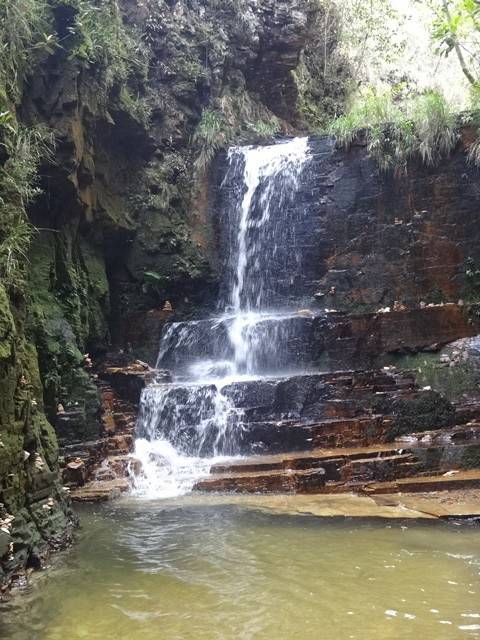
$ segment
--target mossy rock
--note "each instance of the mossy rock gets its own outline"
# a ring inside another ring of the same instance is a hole
[[[14,342],[16,335],[16,331],[14,319],[11,311],[9,298],[8,297],[5,289],[0,283],[0,360],[4,359],[8,359],[12,357],[14,349]]]
[[[455,420],[455,411],[453,405],[441,394],[434,391],[423,391],[417,396],[410,399],[383,399],[375,404],[374,411],[393,416],[393,423],[387,435],[388,439],[392,440],[397,437],[413,433],[442,429],[453,425]]]

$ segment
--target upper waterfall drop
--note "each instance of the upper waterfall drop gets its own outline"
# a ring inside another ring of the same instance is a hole
[[[303,250],[307,234],[303,226],[306,212],[296,201],[302,173],[309,155],[308,138],[294,138],[269,146],[233,147],[228,151],[226,172],[220,189],[229,195],[220,213],[221,245],[224,266],[219,303],[222,314],[211,319],[174,323],[165,328],[161,340],[157,366],[172,369],[174,383],[149,386],[143,391],[137,427],[136,455],[142,463],[143,472],[134,480],[136,489],[145,495],[156,497],[186,493],[199,476],[205,474],[214,458],[239,454],[243,423],[234,383],[244,384],[266,373],[278,375],[295,367],[295,356],[290,346],[298,341],[302,319],[291,310],[299,308],[297,285],[302,276],[306,259]]]
[[[234,220],[227,220],[230,224],[234,223],[237,230],[236,244],[230,249],[230,266],[224,286],[230,309],[236,314],[275,307],[273,280],[278,276],[279,263],[277,254],[280,245],[287,241],[290,230],[286,226],[289,220],[288,207],[292,205],[295,197],[302,168],[308,156],[308,138],[295,138],[289,141],[270,146],[258,147],[235,147],[230,149],[228,155],[229,168],[224,181],[239,179],[238,169],[243,173],[244,192],[236,206],[233,213]]]

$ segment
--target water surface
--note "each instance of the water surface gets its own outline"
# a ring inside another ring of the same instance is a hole
[[[83,527],[79,544],[37,580],[31,592],[0,608],[0,638],[7,640],[187,640],[241,640],[288,639],[381,640],[396,639],[449,640],[480,637],[480,528],[467,524],[458,525],[433,522],[336,519],[271,514],[234,505],[212,505],[179,500],[170,503],[128,502],[82,510]]]

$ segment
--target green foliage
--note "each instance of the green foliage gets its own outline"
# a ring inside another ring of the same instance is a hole
[[[169,283],[169,276],[162,275],[155,271],[145,271],[143,275],[144,282],[142,288],[145,293],[152,293],[156,296],[161,297]]]
[[[192,141],[197,147],[199,151],[195,164],[197,170],[204,171],[209,165],[218,151],[228,145],[233,138],[234,131],[227,121],[223,113],[218,110],[208,109],[203,112],[201,120],[194,133]]]
[[[6,99],[17,103],[21,94],[21,86],[25,77],[34,71],[36,62],[43,55],[52,53],[56,44],[56,36],[50,32],[49,17],[47,3],[43,0],[0,0],[0,98],[3,102]]]
[[[138,94],[133,96],[132,94],[126,85],[122,85],[120,92],[120,101],[123,107],[137,122],[146,127],[150,121],[152,111],[148,102],[145,97]]]
[[[70,27],[70,32],[76,43],[70,51],[70,58],[79,59],[92,66],[98,66],[103,72],[107,87],[111,87],[114,82],[126,81],[132,73],[144,74],[147,61],[147,51],[141,44],[140,38],[136,38],[124,24],[119,8],[117,0],[77,0],[76,4],[77,12],[74,24]]]
[[[480,166],[480,137],[477,137],[477,139],[469,145],[467,153],[467,159],[469,163],[475,166]]]
[[[462,296],[466,303],[466,314],[467,318],[470,323],[478,323],[480,320],[480,265],[471,257],[467,257],[465,261],[464,270],[464,281],[462,289]]]
[[[188,59],[180,58],[174,62],[172,66],[174,71],[187,80],[198,81],[199,79],[207,77],[207,70],[206,66],[201,64],[198,60],[192,58]]]
[[[465,286],[463,294],[467,300],[475,302],[480,302],[480,268],[472,257],[468,257],[465,262]]]
[[[480,45],[480,4],[475,0],[428,0],[428,4],[435,16],[432,25],[432,37],[437,47],[438,55],[448,57],[453,51],[458,59],[462,72],[472,86],[478,85],[480,80],[480,59],[478,53]]]
[[[398,61],[406,46],[406,41],[402,33],[402,16],[391,0],[321,0],[327,17],[335,12],[338,16],[337,21],[331,17],[325,25],[326,47],[330,44],[329,40],[333,37],[339,39],[340,47],[350,62],[351,70],[351,75],[359,85],[368,83],[374,77],[387,77],[396,73]],[[392,37],[392,29],[397,29],[396,38]],[[329,64],[327,58],[325,65]]]
[[[415,134],[418,141],[418,152],[426,165],[434,165],[450,153],[457,143],[459,136],[455,121],[455,117],[446,100],[439,92],[431,91],[414,99],[412,105],[411,116],[414,126]]]
[[[270,139],[277,134],[280,130],[280,125],[277,119],[275,118],[269,121],[260,120],[253,122],[248,122],[246,125],[248,130],[257,136],[259,141],[264,141]]]
[[[5,284],[14,288],[21,288],[24,284],[28,248],[35,228],[28,222],[26,208],[39,193],[37,172],[41,162],[53,161],[54,137],[43,127],[28,128],[15,125],[14,119],[5,111],[0,119],[0,130],[3,130],[3,142],[1,143],[7,155],[7,160],[0,170],[0,274]]]
[[[409,158],[418,157],[427,165],[434,166],[455,147],[459,135],[453,114],[444,98],[438,92],[430,91],[406,100],[395,100],[391,92],[378,93],[371,91],[365,96],[356,102],[346,115],[337,118],[330,124],[329,131],[336,137],[338,145],[349,148],[360,132],[364,132],[369,153],[374,157],[382,170],[405,171]]]
[[[241,144],[253,144],[267,141],[281,131],[281,121],[265,108],[261,108],[250,96],[246,90],[240,94],[231,95],[226,93],[218,101],[218,107],[205,110],[192,138],[192,142],[198,152],[195,164],[197,171],[204,172],[211,162],[218,151],[225,148],[234,143]]]

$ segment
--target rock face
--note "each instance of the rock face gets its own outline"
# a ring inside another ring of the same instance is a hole
[[[16,68],[15,89],[0,87],[1,113],[8,111],[15,126],[38,135],[48,129],[56,141],[52,159],[41,153],[38,181],[42,194],[28,204],[28,220],[36,227],[28,253],[26,283],[0,281],[0,523],[0,584],[6,584],[22,566],[40,566],[49,551],[69,543],[74,522],[66,494],[59,481],[57,436],[68,456],[66,478],[73,486],[89,479],[88,459],[100,464],[109,440],[114,451],[128,451],[133,417],[123,427],[101,413],[102,393],[95,382],[92,365],[114,345],[131,361],[138,356],[154,365],[160,333],[167,320],[210,316],[223,258],[218,252],[218,206],[225,193],[220,193],[221,155],[209,181],[208,165],[217,151],[231,143],[256,143],[283,134],[307,132],[312,123],[305,114],[314,114],[317,125],[328,110],[340,111],[345,88],[325,84],[320,74],[312,73],[335,48],[318,37],[323,5],[305,0],[254,0],[223,2],[216,0],[128,0],[97,4],[93,23],[76,0],[38,2],[42,22],[37,41],[25,43],[29,66]],[[360,143],[348,155],[335,149],[330,139],[311,140],[312,158],[302,179],[302,205],[311,215],[302,235],[310,257],[298,286],[312,314],[294,319],[292,326],[303,325],[301,342],[289,342],[289,357],[327,367],[372,366],[385,355],[412,352],[474,334],[479,296],[478,178],[460,148],[434,170],[411,165],[406,177],[381,176]],[[20,215],[18,199],[13,198],[13,215],[0,218],[0,249],[17,228],[13,223]],[[9,128],[0,128],[0,169],[14,159],[14,146],[4,144]],[[139,391],[138,377],[121,378],[132,395]],[[62,42],[62,47],[45,44],[45,32]],[[465,305],[424,306],[429,304],[456,303],[461,298]],[[309,486],[318,476],[298,480]],[[343,315],[326,313],[326,309],[343,311]]]
[[[480,200],[478,192],[478,175],[476,169],[468,165],[463,147],[435,168],[427,168],[418,163],[410,163],[406,175],[396,176],[380,172],[374,160],[368,157],[365,147],[359,144],[346,153],[335,148],[332,138],[310,138],[311,160],[304,166],[297,215],[303,215],[305,227],[297,241],[309,259],[304,269],[304,280],[297,285],[307,300],[321,308],[361,312],[402,307],[416,307],[433,303],[465,301],[475,297],[475,266],[480,260],[475,219]],[[220,166],[217,193],[216,215],[220,217],[230,198],[229,188],[223,184],[223,176]]]
[[[302,66],[302,76],[312,80],[307,91],[329,91],[307,71],[326,51],[314,34],[322,11],[307,0],[229,2],[186,0],[122,0],[118,3],[32,0],[32,22],[14,43],[4,30],[5,52],[0,55],[0,110],[9,126],[0,125],[0,169],[13,172],[20,161],[18,131],[31,146],[27,159],[32,165],[22,197],[1,185],[2,211],[0,224],[0,521],[9,523],[0,540],[0,585],[7,583],[19,568],[39,565],[49,548],[58,548],[69,541],[73,522],[66,495],[58,480],[58,447],[53,425],[65,450],[82,442],[98,442],[107,430],[101,419],[101,398],[91,367],[113,345],[134,358],[154,361],[161,329],[174,311],[179,318],[208,305],[216,286],[216,262],[213,247],[214,231],[206,216],[208,193],[207,164],[218,147],[209,145],[209,126],[218,131],[223,145],[238,139],[249,143],[306,125],[300,107],[308,97],[292,72]],[[28,204],[28,220],[36,227],[25,264],[25,247],[20,246],[21,277],[3,278],[11,240],[31,233],[21,201],[27,202],[38,186],[42,193]],[[74,459],[69,461],[67,479],[83,482],[84,468]],[[39,171],[36,184],[34,158],[37,147]],[[8,23],[0,7],[0,31]],[[340,105],[343,93],[335,93]]]
[[[37,355],[33,346],[26,341],[14,319],[8,299],[0,284],[0,535],[0,590],[18,576],[24,567],[39,568],[44,565],[51,551],[61,549],[71,542],[75,519],[70,509],[68,495],[62,487],[58,472],[58,443],[53,428],[47,420],[43,411],[42,386],[38,372]]]
[[[325,157],[331,141],[322,139],[312,142],[313,158],[306,177],[306,198],[313,200],[321,220],[319,256],[322,262],[318,283],[318,291],[323,306],[351,311],[366,311],[391,308],[396,304],[416,307],[422,303],[456,302],[474,297],[471,269],[480,259],[475,221],[479,206],[478,177],[476,170],[468,165],[461,145],[455,154],[432,170],[412,162],[405,176],[396,176],[381,174],[362,146],[354,146],[349,154],[333,151]]]

